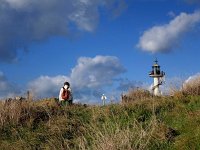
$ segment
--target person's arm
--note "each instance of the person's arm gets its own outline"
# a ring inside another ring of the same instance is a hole
[[[60,89],[59,97],[59,101],[60,101],[64,100],[62,98],[63,88]]]
[[[71,90],[70,86],[68,89],[70,92],[69,100],[73,100],[72,88]]]

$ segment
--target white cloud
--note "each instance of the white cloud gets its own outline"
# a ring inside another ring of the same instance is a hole
[[[71,36],[74,32],[78,32],[83,31],[90,32],[94,31],[98,23],[100,14],[99,9],[115,6],[112,10],[119,5],[124,4],[119,2],[122,0],[58,0],[0,0],[0,61],[9,62],[16,61],[17,51],[28,47],[32,42],[36,42],[46,40],[51,37],[56,36]]]
[[[68,76],[55,76],[57,77],[42,76],[32,81],[28,84],[29,89],[33,92],[35,96],[43,97],[47,97],[54,96],[58,97],[58,93],[60,89],[65,81],[69,81],[71,84],[73,92],[75,96],[76,97],[74,97],[76,101],[93,103],[97,102],[102,93],[104,93],[106,88],[114,84],[114,79],[120,75],[121,74],[125,72],[124,68],[121,64],[118,58],[113,56],[97,56],[93,58],[87,57],[83,57],[79,58],[77,64],[72,70],[70,75]]]
[[[168,52],[172,50],[176,47],[178,46],[179,42],[185,34],[192,30],[200,21],[200,11],[197,11],[191,14],[183,13],[176,17],[167,24],[162,25],[158,26],[155,26],[145,31],[141,37],[140,36],[140,40],[137,46],[138,47],[143,50],[151,52]]]
[[[94,104],[101,104],[101,100],[100,97],[104,92],[108,98],[107,102],[109,102],[112,97],[115,101],[119,101],[122,92],[127,92],[131,89],[139,87],[139,88],[146,89],[151,91],[151,84],[137,81],[131,81],[127,79],[122,78],[114,80],[121,75],[124,71],[123,66],[121,66],[119,61],[116,57],[108,56],[97,56],[93,58],[83,57],[78,60],[78,64],[73,68],[70,76],[56,76],[52,77],[48,76],[42,76],[32,81],[28,84],[29,89],[33,92],[35,96],[39,98],[46,97],[57,97],[60,89],[65,81],[69,81],[71,83],[73,92],[74,94],[75,102]],[[195,85],[200,83],[200,73],[198,73],[192,76],[191,76],[186,80],[180,77],[175,77],[167,78],[164,84],[159,87],[163,95],[169,95],[176,91],[181,89],[183,84],[183,87],[189,84]],[[107,69],[106,63],[113,63],[114,61],[117,65],[116,64],[112,71],[112,67],[109,70],[116,73],[110,74],[104,74],[104,76],[107,76],[106,82],[100,82],[105,79],[100,77],[104,71],[108,71],[109,65]],[[2,81],[2,77],[5,77],[0,75],[0,84]],[[103,67],[96,67],[101,65],[99,64],[104,64]],[[10,89],[7,85],[6,89]],[[114,84],[116,86],[110,86]],[[91,75],[94,73],[96,75]],[[1,88],[1,83],[0,86]]]
[[[118,58],[113,56],[97,56],[93,58],[86,57],[82,57],[78,59],[78,64],[73,68],[70,76],[71,80],[76,88],[85,88],[83,87],[90,88],[98,88],[99,86],[108,85],[113,83],[113,78],[122,73],[126,71],[125,70],[123,66],[120,63]]]
[[[72,70],[70,77],[72,83],[75,91],[76,93],[77,99],[81,99],[78,101],[85,102],[96,103],[100,98],[102,93],[106,93],[106,89],[114,84],[114,79],[120,75],[121,74],[125,72],[124,68],[121,64],[118,58],[113,56],[97,56],[93,58],[85,57],[83,57],[79,58],[77,64]]]
[[[72,70],[70,76],[60,75],[51,77],[46,75],[47,76],[41,76],[31,81],[27,84],[27,88],[21,89],[16,85],[14,83],[10,83],[2,72],[0,72],[0,98],[6,98],[16,96],[23,96],[22,90],[30,90],[35,98],[54,97],[58,97],[59,91],[65,81],[69,81],[71,84],[73,92],[75,96],[75,101],[85,103],[97,103],[102,93],[106,93],[106,89],[112,88],[113,83],[119,82],[114,78],[116,78],[126,71],[121,64],[119,58],[112,56],[97,56],[93,58],[87,57],[80,57],[77,62],[77,64]]]
[[[58,93],[59,91],[61,86],[63,86],[63,83],[66,81],[70,81],[70,79],[66,76],[59,75],[59,76],[52,77],[48,76],[41,76],[38,78],[28,83],[28,87],[35,97],[40,97],[38,98],[45,97],[58,97]]]

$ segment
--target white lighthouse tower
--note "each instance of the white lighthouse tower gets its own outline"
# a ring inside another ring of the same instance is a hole
[[[164,72],[160,70],[160,65],[159,67],[158,62],[156,58],[154,65],[152,66],[152,70],[149,74],[149,76],[153,78],[154,79],[154,83],[152,89],[154,96],[159,96],[161,95],[161,91],[159,90],[159,86],[163,84],[164,76],[165,76],[165,72]]]

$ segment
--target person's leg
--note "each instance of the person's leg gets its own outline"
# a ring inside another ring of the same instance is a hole
[[[65,100],[65,106],[68,106],[69,105],[69,101],[67,100]]]
[[[62,100],[61,102],[60,100],[60,105],[63,106],[65,106],[66,105],[64,100]]]
[[[66,107],[67,106],[69,105],[69,101],[67,99],[65,102]]]
[[[60,102],[61,106],[65,106],[72,105],[72,100],[64,100]]]
[[[73,101],[72,103],[72,100],[69,100],[68,103],[70,105],[72,105]]]

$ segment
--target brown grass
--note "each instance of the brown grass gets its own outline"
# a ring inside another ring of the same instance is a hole
[[[10,139],[6,141],[3,135],[0,139],[0,147],[4,149],[83,149],[81,150],[90,149],[108,150],[123,149],[134,149],[141,150],[149,148],[154,141],[165,142],[168,128],[163,124],[159,122],[155,116],[151,116],[151,111],[146,110],[145,106],[141,112],[135,112],[135,117],[132,116],[132,106],[115,105],[106,107],[93,107],[95,106],[87,107],[74,105],[70,107],[60,108],[53,99],[44,100],[35,102],[21,101],[12,101],[8,103],[2,102],[0,104],[0,115],[1,120],[0,129],[1,133],[6,134],[5,131],[9,131],[9,135],[4,135]],[[143,118],[143,114],[148,116],[144,117]],[[16,141],[13,143],[9,141]],[[133,106],[134,107],[141,107],[139,106]]]
[[[127,94],[122,96],[122,103],[129,103],[133,102],[137,100],[145,100],[151,98],[152,98],[152,97],[151,93],[147,90],[143,89],[131,89]]]
[[[183,84],[182,90],[183,94],[188,95],[200,95],[200,76],[195,76],[197,77],[194,77]]]
[[[4,126],[5,125],[9,122],[9,123],[14,124],[18,124],[20,119],[22,115],[22,111],[29,108],[29,103],[27,103],[27,101],[22,102],[20,101],[14,100],[16,101],[1,101],[0,104],[0,127]]]
[[[78,149],[82,150],[91,149],[107,150],[124,149],[132,150],[157,149],[169,149],[175,145],[175,147],[184,149],[187,146],[184,141],[185,139],[188,145],[196,137],[196,141],[193,144],[197,150],[200,137],[199,128],[199,117],[200,98],[194,95],[192,100],[190,96],[186,97],[181,92],[177,94],[176,98],[172,97],[152,97],[149,92],[141,89],[136,89],[125,95],[130,98],[129,102],[123,105],[114,104],[102,107],[96,106],[73,105],[73,106],[59,107],[54,99],[48,99],[30,102],[26,101],[11,101],[10,103],[0,102],[0,131],[1,135],[0,140],[0,149],[73,149]]]

